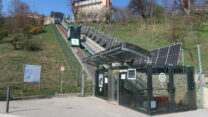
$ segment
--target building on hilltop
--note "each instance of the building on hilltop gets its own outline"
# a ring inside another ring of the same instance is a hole
[[[77,7],[81,9],[82,10],[87,10],[102,9],[104,7],[110,7],[111,5],[111,0],[74,0],[73,3],[73,7]]]
[[[94,20],[88,16],[91,15],[91,17],[93,13],[93,15],[95,20],[98,20],[98,18],[100,15],[101,11],[103,11],[103,9],[107,9],[111,7],[111,0],[73,0],[72,4],[73,16],[72,20],[75,21],[75,18],[81,16],[83,16],[84,13],[86,17],[87,15],[88,17],[87,21],[88,20]],[[82,18],[78,20],[83,20],[83,18]]]

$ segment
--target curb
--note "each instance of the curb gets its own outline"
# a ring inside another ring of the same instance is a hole
[[[64,94],[50,95],[46,95],[40,96],[42,95],[37,96],[33,96],[21,97],[13,98],[9,99],[12,101],[19,100],[29,100],[44,99],[48,99],[57,97],[58,98],[68,97],[72,96],[81,97],[81,94],[79,93],[72,93],[70,94]],[[91,94],[85,94],[85,97],[92,96]],[[6,101],[6,99],[4,100],[0,100],[1,101]]]

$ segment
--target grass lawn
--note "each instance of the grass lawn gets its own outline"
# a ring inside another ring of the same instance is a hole
[[[12,45],[8,43],[0,43],[0,98],[5,96],[5,90],[9,84],[11,87],[11,95],[12,97],[32,95],[53,94],[56,92],[60,92],[60,81],[61,77],[60,66],[63,64],[65,67],[65,71],[63,74],[64,79],[63,92],[67,93],[76,92],[80,91],[80,89],[77,85],[77,81],[72,75],[72,73],[59,44],[56,35],[52,26],[53,25],[48,25],[43,27],[46,32],[35,36],[34,38],[39,38],[42,40],[43,46],[43,50],[38,51],[18,50],[14,50]],[[23,64],[40,65],[42,66],[41,78],[40,89],[39,88],[39,83],[25,83],[24,85],[24,89],[22,94],[20,93],[21,91],[23,75]]]

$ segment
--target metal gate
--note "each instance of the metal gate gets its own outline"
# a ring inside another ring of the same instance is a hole
[[[189,110],[196,109],[196,98],[194,78],[193,74],[194,70],[193,67],[187,66],[186,67],[182,66],[178,66],[168,65],[170,66],[162,65],[154,65],[148,64],[150,65],[139,66],[135,66],[136,70],[136,78],[135,80],[127,79],[129,78],[124,79],[120,78],[122,73],[120,73],[119,82],[119,104],[148,114],[156,114],[172,112],[184,111]]]

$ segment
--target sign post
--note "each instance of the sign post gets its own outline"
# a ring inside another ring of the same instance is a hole
[[[198,44],[197,46],[198,54],[199,68],[200,84],[200,86],[201,92],[200,90],[201,96],[201,104],[203,110],[204,107],[204,98],[203,89],[203,85],[202,72],[202,67],[201,58],[200,49],[200,45]]]
[[[62,74],[61,79],[61,95],[63,92],[63,77],[64,75],[63,74],[65,70],[65,66],[64,68],[63,63],[61,67],[60,66],[61,76]]]
[[[33,83],[39,83],[39,91],[40,89],[40,84],[41,70],[41,66],[37,65],[33,65],[25,64],[23,66],[23,78],[22,85],[21,94],[23,94],[24,83],[30,83],[28,82]]]
[[[10,95],[10,86],[8,86],[7,95],[7,100],[6,98],[7,102],[6,109],[6,113],[9,113],[9,107]]]

